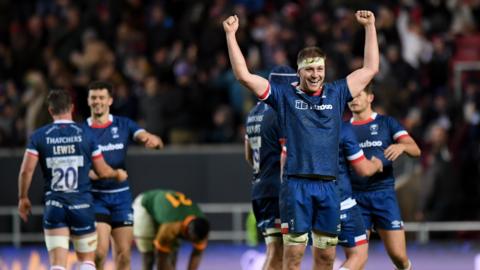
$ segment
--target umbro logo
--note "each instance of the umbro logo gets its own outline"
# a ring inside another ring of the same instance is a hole
[[[395,220],[391,222],[392,228],[402,228],[403,226],[403,221]]]
[[[325,110],[331,110],[333,109],[333,105],[329,104],[324,104],[320,105],[314,104],[309,104],[307,103],[302,100],[295,100],[295,108],[301,110],[309,110],[307,109],[314,110],[322,111]]]

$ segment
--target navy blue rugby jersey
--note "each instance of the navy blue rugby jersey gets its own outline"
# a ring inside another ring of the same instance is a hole
[[[270,106],[263,102],[258,102],[256,106],[252,109],[247,117],[246,124],[246,138],[252,150],[253,168],[253,174],[252,199],[270,198],[279,196],[280,179],[280,156],[282,149],[281,141],[283,138],[275,111]],[[281,83],[290,83],[298,81],[295,70],[288,66],[275,66],[269,75],[269,81]]]
[[[351,126],[343,122],[341,126],[340,138],[339,157],[339,165],[338,184],[337,182],[339,188],[341,201],[347,199],[352,196],[352,188],[351,184],[350,175],[352,173],[352,169],[349,165],[362,160],[366,158],[363,151],[360,147],[356,137],[351,128]]]
[[[97,139],[99,146],[107,163],[114,169],[126,169],[125,162],[128,146],[136,135],[144,130],[137,125],[134,121],[124,117],[109,115],[109,121],[103,125],[97,125],[93,124],[92,119],[88,118],[84,124],[85,128],[91,131]],[[93,182],[93,191],[103,190],[104,191],[120,191],[129,187],[128,181],[119,182],[114,179],[109,179],[107,180],[97,181]]]
[[[350,125],[355,134],[366,157],[370,159],[373,155],[382,160],[383,166],[383,172],[379,173],[367,178],[354,175],[352,177],[352,185],[354,191],[367,191],[389,189],[394,189],[394,181],[393,166],[392,162],[386,159],[384,155],[384,150],[403,137],[409,136],[408,132],[405,129],[397,120],[389,116],[381,115],[376,113],[372,113],[371,117],[364,121],[354,121],[352,117],[350,121]]]
[[[252,200],[279,196],[280,176],[280,156],[282,148],[280,141],[280,132],[276,115],[272,108],[263,102],[258,102],[256,106],[251,110],[247,117],[246,124],[246,138],[252,151],[253,169],[253,173]]]
[[[37,156],[45,179],[44,190],[46,196],[53,195],[58,195],[76,193],[85,193],[90,191],[91,187],[91,182],[88,176],[88,173],[92,165],[92,159],[101,157],[102,153],[93,135],[87,130],[82,129],[79,125],[69,120],[58,120],[51,124],[42,127],[36,130],[31,136],[28,143],[26,151],[29,155]]]
[[[352,98],[345,78],[331,83],[325,83],[317,95],[308,95],[297,86],[285,83],[281,84],[271,82],[265,94],[260,97],[276,111],[282,132],[286,138],[287,157],[283,174],[310,177],[318,177],[325,176],[336,178],[338,171],[338,153],[341,118],[347,103]]]

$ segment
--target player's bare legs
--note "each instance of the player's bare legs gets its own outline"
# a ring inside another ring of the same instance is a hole
[[[133,227],[129,226],[119,227],[112,230],[113,244],[112,251],[113,249],[113,256],[117,270],[127,270],[131,269],[130,263],[131,259],[131,247],[133,240]]]
[[[87,234],[80,236],[72,236],[71,238],[74,244],[75,249],[77,258],[80,263],[78,270],[95,270],[96,268],[94,260],[95,260],[95,250],[97,246],[97,232],[92,232],[94,233]]]
[[[285,244],[283,250],[283,265],[282,269],[285,270],[293,270],[300,269],[301,264],[304,254],[306,245],[302,244],[295,245],[291,245]]]
[[[321,249],[316,247],[312,247],[312,252],[314,261],[313,270],[332,270],[335,258],[336,251],[335,247],[330,247],[325,249]]]
[[[170,252],[172,253],[165,253],[157,251],[157,260],[156,264],[157,266],[156,270],[175,270],[177,258],[177,252],[175,251]]]
[[[281,269],[282,267],[283,250],[283,246],[282,239],[280,238],[276,240],[278,241],[274,241],[267,244],[267,254],[265,263],[262,269],[265,270],[274,270]]]
[[[393,263],[397,269],[410,269],[410,263],[407,254],[406,249],[406,245],[405,234],[404,230],[385,230],[379,229],[378,232],[384,244],[385,248]]]
[[[350,248],[344,248],[345,253],[346,257],[346,261],[342,264],[342,268],[343,267],[350,270],[358,270],[363,269],[365,265],[368,258],[368,244],[364,244]]]
[[[67,248],[58,246],[48,251],[50,264],[52,266],[60,266],[65,268],[67,264],[68,246],[68,239],[67,242]],[[66,227],[62,228],[52,229],[45,229],[44,232],[45,236],[58,237],[69,237],[69,229]]]
[[[151,252],[143,252],[141,253],[142,259],[142,270],[151,270],[153,267],[155,259],[155,256],[153,251],[149,251]]]
[[[102,270],[104,266],[105,261],[108,255],[110,239],[111,227],[109,224],[102,222],[98,222],[96,226],[98,238],[98,242],[97,249],[95,253],[95,263],[97,267],[97,269]]]

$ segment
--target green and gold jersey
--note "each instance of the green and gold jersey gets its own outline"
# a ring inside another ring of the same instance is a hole
[[[184,221],[188,216],[205,217],[196,203],[193,203],[191,199],[187,198],[183,193],[171,190],[166,190],[156,189],[158,190],[153,190],[143,193],[142,204],[153,218],[156,223],[160,225],[161,224],[173,222]]]

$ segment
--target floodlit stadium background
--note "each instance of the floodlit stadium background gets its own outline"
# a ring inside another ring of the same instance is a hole
[[[369,9],[375,12],[381,56],[380,72],[375,79],[376,111],[394,116],[402,122],[423,150],[420,160],[401,159],[397,164],[398,194],[408,234],[409,251],[416,269],[474,269],[475,254],[479,253],[480,175],[480,0],[374,1],[199,0],[155,1],[151,0],[97,1],[50,0],[32,1],[4,1],[0,3],[0,169],[2,173],[2,192],[0,198],[0,269],[41,269],[34,261],[47,265],[42,241],[40,215],[33,217],[29,224],[21,224],[16,213],[17,175],[25,143],[32,130],[50,121],[43,101],[50,88],[65,88],[73,94],[76,105],[76,120],[83,121],[89,113],[86,103],[86,85],[95,79],[108,80],[116,86],[112,113],[130,117],[152,132],[161,136],[169,146],[161,154],[132,148],[127,162],[134,195],[149,188],[176,188],[203,204],[214,224],[213,240],[201,269],[225,269],[225,265],[215,266],[215,262],[228,259],[230,269],[241,269],[240,260],[246,250],[244,226],[249,199],[250,170],[243,160],[242,146],[244,117],[256,100],[236,82],[229,66],[221,21],[233,12],[240,17],[241,26],[237,36],[251,70],[266,77],[273,66],[285,64],[294,66],[297,52],[304,46],[317,45],[327,52],[327,80],[341,78],[361,65],[363,53],[363,29],[354,21],[353,10]],[[367,269],[391,269],[386,254],[374,238]],[[37,171],[31,193],[32,203],[41,205],[41,178]],[[140,262],[135,252],[133,262]]]

